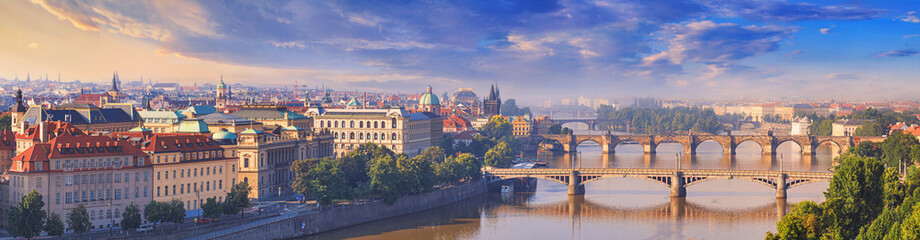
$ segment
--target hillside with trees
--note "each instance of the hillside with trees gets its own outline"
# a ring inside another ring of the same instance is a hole
[[[678,107],[676,108],[631,108],[615,109],[608,105],[603,105],[598,108],[598,119],[607,119],[624,120],[628,121],[632,132],[638,133],[659,134],[666,134],[685,133],[689,131],[696,132],[702,132],[716,134],[724,130],[724,126],[719,122],[715,113],[710,109]]]

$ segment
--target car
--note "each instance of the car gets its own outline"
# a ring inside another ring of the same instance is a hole
[[[147,232],[153,230],[153,229],[152,225],[143,225],[136,229],[137,232]]]
[[[207,219],[202,218],[200,219],[196,219],[196,222],[199,223],[207,223],[210,221]]]

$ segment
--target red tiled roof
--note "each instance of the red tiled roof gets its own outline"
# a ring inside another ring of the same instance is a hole
[[[5,131],[0,131],[0,150],[13,150],[15,146],[15,133],[11,131],[7,130]]]
[[[39,143],[32,146],[17,156],[13,157],[14,162],[19,161],[24,162],[22,168],[13,172],[23,172],[34,171],[34,162],[50,162],[50,159],[57,158],[89,157],[96,156],[129,155],[136,157],[147,156],[140,149],[122,140],[118,140],[105,136],[97,136],[81,135],[77,136],[61,135],[53,139],[47,143]],[[41,170],[47,170],[51,168],[50,164],[48,164]],[[150,164],[149,157],[144,164],[145,166]]]
[[[50,136],[46,139],[50,139],[55,136],[68,135],[72,136],[77,135],[87,135],[83,131],[75,127],[69,122],[42,122],[45,126],[45,132]],[[40,130],[40,125],[36,124],[36,125],[30,127],[22,133],[14,135],[16,139],[25,139],[37,141],[40,140],[41,135],[39,134]]]
[[[195,151],[218,150],[222,149],[220,146],[206,135],[192,134],[181,135],[177,134],[154,134],[147,140],[150,142],[142,146],[143,151],[162,152],[174,152],[179,151],[186,152]]]

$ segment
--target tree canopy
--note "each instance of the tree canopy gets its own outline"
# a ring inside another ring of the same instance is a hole
[[[712,109],[692,108],[683,107],[671,108],[633,108],[613,109],[605,107],[598,108],[598,119],[627,120],[631,131],[636,132],[656,134],[664,134],[681,133],[689,131],[698,132],[702,132],[716,134],[724,130],[724,126],[719,121]]]
[[[70,214],[68,214],[67,221],[68,226],[76,233],[81,234],[87,232],[91,226],[91,222],[90,222],[88,213],[84,205],[80,204],[75,208],[70,211]]]
[[[12,207],[8,213],[9,215],[9,226],[8,230],[11,235],[30,239],[39,235],[42,231],[45,224],[46,212],[42,209],[45,205],[42,199],[42,195],[33,190],[21,198],[18,204]]]

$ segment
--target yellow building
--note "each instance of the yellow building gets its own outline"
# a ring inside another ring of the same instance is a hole
[[[293,180],[293,174],[290,170],[290,166],[295,160],[328,157],[333,157],[333,136],[327,131],[311,132],[295,126],[289,126],[282,129],[279,134],[272,134],[253,129],[248,129],[240,133],[237,147],[239,172],[237,178],[241,181],[246,182],[253,188],[249,198],[263,199],[292,193],[290,186]]]
[[[513,128],[513,136],[528,136],[531,134],[532,126],[532,122],[529,116],[513,116],[511,117],[507,117],[509,121]]]
[[[310,118],[288,110],[285,106],[263,105],[244,105],[241,110],[231,113],[230,115],[262,123],[263,127],[261,130],[268,130],[284,128],[291,126],[309,130],[313,128],[312,124],[313,120]]]
[[[431,146],[437,146],[443,136],[443,119],[438,115],[426,112],[410,113],[401,108],[379,109],[327,109],[315,107],[309,109],[306,115],[315,119],[314,126],[320,129],[327,129],[332,132],[335,142],[335,156],[342,156],[355,149],[360,145],[366,143],[373,143],[388,148],[396,153],[404,153],[410,156],[415,156]]]

